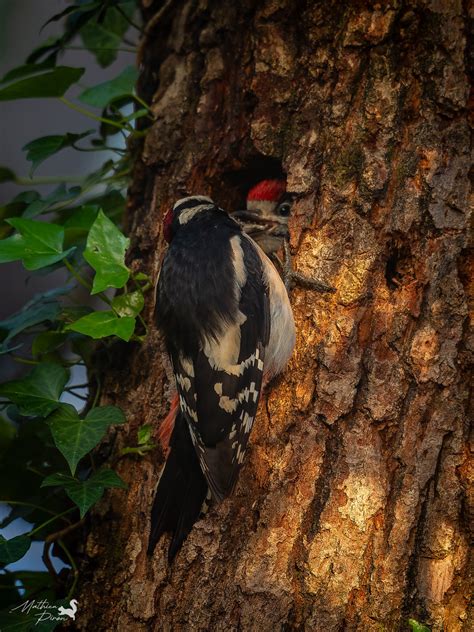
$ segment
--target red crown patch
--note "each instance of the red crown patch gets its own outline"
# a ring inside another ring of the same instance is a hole
[[[276,179],[272,180],[263,180],[253,187],[248,193],[247,200],[270,201],[277,201],[286,191],[286,181]]]

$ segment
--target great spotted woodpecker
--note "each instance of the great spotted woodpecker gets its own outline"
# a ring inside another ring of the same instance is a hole
[[[288,224],[291,213],[294,196],[286,191],[286,181],[279,179],[268,179],[260,182],[247,193],[246,209],[234,212],[233,216],[241,223],[243,230],[253,238],[269,257],[276,261],[281,269],[286,288],[290,289],[294,283],[299,283],[311,289],[323,292],[335,292],[334,288],[316,279],[309,278],[295,271],[292,266],[292,260],[289,245],[289,231]],[[282,262],[278,257],[277,252],[282,249],[285,257]]]
[[[148,552],[152,553],[163,532],[173,533],[167,557],[172,560],[199,516],[206,496],[219,503],[232,492],[242,465],[263,385],[286,366],[295,345],[295,327],[289,299],[280,275],[259,246],[243,232],[239,224],[207,197],[195,196],[179,200],[164,218],[164,235],[169,244],[160,272],[156,294],[156,323],[163,334],[175,375],[177,396],[159,434],[168,454],[158,485],[153,505]]]

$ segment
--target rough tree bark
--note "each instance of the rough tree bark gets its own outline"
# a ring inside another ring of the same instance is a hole
[[[298,198],[291,228],[296,268],[336,286],[335,295],[322,295],[297,287],[291,295],[298,331],[297,349],[286,374],[274,383],[262,401],[247,460],[234,496],[197,524],[171,569],[165,561],[167,542],[162,540],[152,560],[145,555],[150,507],[162,460],[159,449],[142,458],[118,457],[121,447],[135,444],[137,428],[146,423],[157,425],[167,410],[171,391],[169,365],[152,322],[153,301],[151,295],[146,318],[153,329],[143,345],[114,358],[106,373],[105,399],[125,408],[130,424],[110,437],[112,461],[131,488],[110,493],[93,515],[84,551],[84,578],[77,623],[80,630],[254,630],[371,631],[408,629],[408,616],[444,631],[472,630],[469,609],[469,542],[472,526],[467,414],[468,381],[467,260],[469,147],[467,57],[468,7],[459,0],[321,1],[142,0],[148,28],[141,49],[140,94],[151,101],[156,118],[138,152],[129,203],[130,263],[156,277],[163,251],[160,219],[173,200],[188,192],[209,194],[225,208],[239,208],[249,183],[283,169]]]

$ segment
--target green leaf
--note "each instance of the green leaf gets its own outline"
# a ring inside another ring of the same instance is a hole
[[[90,476],[87,480],[83,481],[63,473],[55,473],[45,478],[40,487],[62,487],[73,501],[78,505],[80,509],[84,507],[84,513],[95,501],[93,494],[97,492],[97,500],[102,496],[104,488],[114,488],[127,489],[128,486],[115,471],[107,468],[103,468]]]
[[[150,424],[146,424],[139,428],[138,433],[138,444],[140,445],[144,445],[148,443],[150,441],[152,432],[152,427]]]
[[[90,229],[97,217],[99,207],[94,205],[86,205],[84,206],[75,208],[64,223],[65,233],[65,246],[67,247],[85,241]]]
[[[81,188],[77,186],[67,188],[63,182],[49,194],[43,198],[38,197],[31,202],[23,212],[23,217],[27,218],[31,218],[43,213],[50,212],[52,206],[60,202],[65,202],[78,196],[81,192]]]
[[[144,299],[143,294],[139,291],[134,291],[134,292],[118,296],[113,299],[112,304],[113,310],[121,317],[125,316],[136,317],[142,310],[144,306]]]
[[[104,491],[104,487],[100,485],[96,485],[93,481],[79,481],[74,485],[69,485],[65,490],[70,499],[76,504],[79,509],[81,519],[87,512],[103,495]]]
[[[55,444],[66,459],[73,475],[79,461],[98,444],[104,435],[109,425],[124,423],[125,419],[121,409],[111,406],[93,408],[84,419],[80,418],[75,408],[67,404],[62,404],[60,408],[49,417],[48,421]]]
[[[69,378],[69,374],[66,369],[56,364],[48,363],[41,363],[36,367],[24,378],[0,384],[0,394],[18,406],[21,414],[28,416],[46,416],[59,406],[59,399]]]
[[[13,80],[40,73],[46,70],[54,69],[54,63],[48,60],[48,61],[36,64],[32,63],[28,63],[14,68],[7,72],[0,80],[0,84],[10,83]]]
[[[90,20],[81,28],[80,33],[84,44],[96,58],[97,62],[103,67],[110,65],[117,58],[117,49],[121,43],[123,36],[130,26],[128,21],[123,14],[124,12],[130,19],[136,8],[136,4],[133,0],[132,2],[120,2],[121,12],[114,7],[110,6],[96,18]]]
[[[115,335],[127,342],[130,340],[135,328],[135,319],[130,317],[119,317],[112,311],[92,312],[67,326],[66,330],[76,331],[95,339],[103,338],[108,336]]]
[[[76,483],[77,479],[67,474],[63,473],[55,473],[45,477],[41,484],[41,487],[54,487],[58,486],[66,488],[67,486]]]
[[[108,30],[98,23],[90,22],[81,29],[81,36],[85,46],[95,57],[98,63],[102,67],[106,67],[113,63],[117,57],[117,50],[122,41],[121,37]]]
[[[73,288],[69,285],[60,288],[56,288],[41,295],[37,295],[30,301],[18,312],[14,314],[7,319],[0,322],[0,339],[2,342],[0,345],[0,354],[8,352],[8,343],[18,335],[29,328],[44,322],[54,322],[59,315],[61,308],[55,297],[62,294],[67,294]]]
[[[89,105],[100,108],[104,108],[112,101],[118,98],[133,94],[135,84],[138,78],[138,72],[135,67],[129,66],[122,71],[118,76],[113,79],[95,86],[86,90],[79,96],[79,100]]]
[[[16,176],[14,172],[10,169],[8,167],[0,166],[0,183],[2,183],[16,180]]]
[[[25,252],[25,248],[24,239],[19,235],[17,234],[5,239],[0,240],[0,263],[6,263],[18,260],[21,260]]]
[[[91,293],[95,294],[104,290],[109,287],[120,288],[124,286],[128,280],[130,272],[124,261],[126,250],[129,244],[129,239],[125,237],[115,225],[103,212],[101,210],[90,230],[84,255],[85,259],[96,272]]]
[[[63,226],[67,229],[76,229],[85,231],[89,231],[96,219],[100,208],[96,205],[85,205],[75,209],[65,222]]]
[[[4,451],[8,448],[14,439],[16,435],[16,431],[15,427],[11,422],[0,415],[0,458]]]
[[[110,469],[104,468],[95,473],[83,482],[66,474],[58,473],[46,477],[42,483],[41,487],[51,487],[58,486],[62,487],[70,498],[78,507],[82,518],[91,506],[95,504],[102,496],[105,488],[118,488],[125,489],[129,486],[121,479],[117,473]]]
[[[430,632],[430,628],[420,623],[413,619],[409,619],[408,622],[411,628],[411,632]]]
[[[47,571],[15,571],[15,576],[16,580],[21,582],[23,601],[34,597],[35,599],[48,598],[51,602],[54,598],[54,594],[52,590],[51,577]]]
[[[74,146],[78,141],[91,134],[95,130],[89,130],[80,134],[68,133],[61,135],[54,135],[46,136],[33,140],[22,148],[27,152],[26,159],[32,163],[31,172],[32,174],[43,161],[65,148]]]
[[[45,28],[50,23],[58,21],[67,16],[73,13],[84,13],[94,15],[97,10],[101,8],[103,2],[97,1],[93,2],[89,2],[81,4],[76,4],[72,6],[68,7],[62,11],[54,15],[45,22],[41,28],[41,30]]]
[[[75,68],[62,66],[58,66],[51,70],[30,76],[10,84],[0,89],[0,101],[13,100],[31,98],[45,98],[62,97],[72,84],[77,82],[83,74],[85,69],[81,68]]]
[[[40,333],[36,336],[32,344],[32,355],[35,357],[50,353],[54,351],[64,344],[68,337],[66,333],[49,331]]]
[[[30,538],[24,535],[20,535],[8,540],[1,535],[0,536],[0,563],[7,564],[15,562],[22,558],[27,552],[31,546],[31,542]]]
[[[92,475],[89,480],[95,484],[103,486],[105,488],[116,488],[127,489],[128,486],[115,471],[107,468],[103,468]]]
[[[51,265],[61,260],[70,254],[73,249],[63,251],[64,230],[62,226],[50,223],[21,218],[11,218],[6,221],[19,231],[20,235],[16,235],[0,241],[0,263],[22,259],[25,269],[34,270]]]

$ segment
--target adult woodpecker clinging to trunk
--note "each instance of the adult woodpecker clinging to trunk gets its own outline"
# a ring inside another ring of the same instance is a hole
[[[209,490],[213,501],[220,502],[232,492],[243,463],[250,432],[256,415],[262,384],[284,369],[295,345],[295,328],[289,299],[281,278],[272,263],[256,243],[242,231],[240,225],[208,197],[196,196],[179,200],[164,218],[164,235],[170,245],[164,258],[157,286],[155,314],[158,327],[162,331],[175,374],[177,395],[159,434],[168,456],[158,484],[153,505],[148,553],[152,553],[163,533],[172,532],[168,556],[172,560],[197,519]]]
[[[286,288],[289,290],[294,283],[299,283],[311,289],[322,292],[334,292],[335,288],[313,278],[309,278],[295,271],[292,266],[292,260],[289,245],[289,229],[288,225],[294,199],[293,195],[286,190],[286,181],[281,179],[267,179],[260,182],[250,189],[247,195],[246,209],[236,211],[232,215],[241,224],[244,231],[254,239],[257,243],[272,260],[277,262],[281,269]],[[279,258],[277,252],[282,249],[285,257],[282,262]]]

